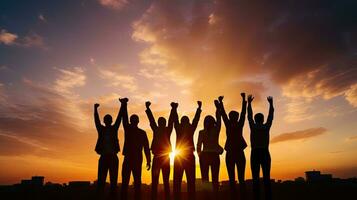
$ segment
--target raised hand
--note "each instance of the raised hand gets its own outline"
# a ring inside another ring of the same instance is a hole
[[[94,106],[96,108],[98,108],[100,105],[101,104],[95,103]]]
[[[246,95],[244,92],[242,93],[241,94],[242,98],[245,99]]]
[[[197,101],[198,107],[201,108],[202,106],[202,102],[201,101]]]
[[[148,172],[151,168],[151,166],[150,162],[147,162],[146,167],[146,168]]]
[[[219,96],[218,98],[219,102],[221,102],[222,103],[224,96]]]
[[[147,109],[149,109],[149,108],[151,104],[150,100],[149,102],[148,100],[145,104]]]
[[[248,95],[248,102],[251,103],[254,99],[255,98],[251,95]]]
[[[128,98],[119,98],[119,101],[122,103],[127,103],[129,101]]]
[[[272,96],[268,96],[267,99],[270,104],[273,104],[273,97]]]
[[[220,107],[220,104],[218,100],[214,100],[214,103],[217,109],[218,108]]]

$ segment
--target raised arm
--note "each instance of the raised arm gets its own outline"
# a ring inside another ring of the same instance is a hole
[[[96,129],[99,131],[102,126],[100,120],[98,111],[98,107],[101,106],[97,103],[95,104],[94,105],[94,118]]]
[[[274,98],[270,96],[268,97],[267,98],[267,99],[269,103],[269,112],[266,124],[267,125],[270,127],[272,124],[273,119],[274,115],[273,99]]]
[[[247,102],[245,97],[246,97],[245,93],[241,93],[242,99],[242,108],[239,121],[239,123],[242,127],[244,125],[246,112]]]
[[[122,109],[120,105],[120,109],[119,109],[117,117],[115,121],[114,126],[115,129],[119,129],[120,124],[122,116]]]
[[[176,107],[172,109],[172,118],[174,126],[176,130],[176,134],[177,132],[177,130],[179,126],[179,122],[178,115],[177,111],[178,103],[171,103],[171,105],[174,104],[176,105]]]
[[[251,104],[254,98],[252,95],[249,95],[248,98],[248,119],[250,127],[252,127],[254,125],[253,114],[252,108]]]
[[[146,104],[145,103],[147,110],[146,108],[146,113],[148,117],[150,124],[151,127],[153,131],[157,129],[157,125],[154,117],[150,108],[151,102],[147,101]]]
[[[149,145],[148,139],[146,134],[144,131],[144,152],[146,157],[147,165],[146,164],[147,170],[150,170],[151,166],[151,157]]]
[[[214,103],[216,107],[216,126],[218,133],[220,132],[221,128],[221,112],[220,108],[221,110],[220,104],[218,100],[215,100]]]
[[[225,126],[228,127],[229,125],[229,120],[224,107],[223,102],[223,98],[224,98],[223,96],[219,96],[218,100],[219,98],[220,108],[221,116],[222,116]]]
[[[168,133],[172,134],[171,133],[174,125],[174,117],[175,113],[174,115],[175,110],[177,110],[177,108],[178,104],[173,102],[171,104],[171,108],[168,124]],[[177,114],[177,111],[176,112]]]
[[[128,128],[129,126],[128,113],[127,109],[127,105],[128,99],[126,98],[121,98],[123,99],[119,99],[121,103],[122,117],[123,122],[124,130]]]
[[[192,122],[192,126],[194,130],[197,128],[200,117],[201,111],[202,103],[201,101],[197,101],[198,107],[196,111],[195,116]]]

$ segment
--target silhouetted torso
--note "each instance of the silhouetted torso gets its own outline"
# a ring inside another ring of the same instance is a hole
[[[128,155],[133,156],[137,156],[141,158],[142,158],[142,150],[149,151],[149,145],[147,136],[145,131],[137,127],[131,126],[133,125],[127,125],[129,126],[125,128],[125,134],[124,132],[125,138],[123,150],[123,155],[127,156]]]
[[[222,152],[222,148],[219,144],[219,129],[218,131],[216,127],[209,130],[201,130],[199,133],[199,139],[198,137],[199,144],[202,140],[203,147],[202,152],[215,153],[220,153]]]
[[[170,138],[172,130],[172,128],[166,127],[155,127],[157,128],[153,129],[153,140],[151,146],[152,153],[155,155],[162,155],[163,153],[167,153],[171,152],[171,145]]]
[[[118,138],[118,127],[114,126],[109,126],[109,127],[101,125],[97,126],[96,126],[98,133],[98,137],[95,149],[98,154],[103,154],[118,153],[120,150]]]
[[[174,125],[176,132],[176,149],[178,149],[183,155],[187,153],[188,154],[192,154],[195,150],[194,143],[193,139],[194,133],[197,127],[201,112],[201,110],[199,107],[196,111],[195,116],[191,125],[190,123],[184,124],[178,122],[178,116],[176,111],[175,114],[175,125]]]
[[[244,121],[242,122],[238,121],[240,122],[234,123],[230,123],[226,124],[226,133],[227,137],[225,145],[225,150],[227,151],[231,151],[233,152],[242,150],[246,148],[247,146],[247,144],[243,136],[243,131]]]
[[[244,99],[242,102],[242,108],[239,120],[234,122],[228,119],[226,112],[222,103],[222,116],[224,123],[226,127],[226,135],[227,137],[225,145],[225,150],[228,152],[235,152],[244,150],[247,146],[247,144],[243,136],[243,129],[245,121],[246,109],[247,102]]]
[[[190,124],[186,125],[185,126],[180,124],[180,125],[177,126],[176,131],[176,148],[180,150],[180,152],[185,153],[183,152],[192,153],[196,150],[195,149],[193,139],[194,134],[195,130],[196,127],[194,127]]]
[[[267,124],[253,124],[255,125],[251,125],[250,130],[251,128],[251,133],[250,137],[251,145],[252,148],[267,148],[269,147],[270,129],[271,125]]]

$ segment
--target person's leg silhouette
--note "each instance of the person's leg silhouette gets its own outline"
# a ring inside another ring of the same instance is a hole
[[[200,166],[201,172],[201,178],[203,182],[208,182],[209,180],[209,162],[208,158],[207,153],[203,152],[201,152],[199,159]]]
[[[213,190],[216,196],[219,188],[219,177],[220,161],[219,154],[215,154],[213,155],[212,156],[211,170],[212,172],[212,180]]]
[[[271,163],[271,159],[270,154],[268,149],[266,149],[263,153],[262,164],[263,179],[264,183],[265,197],[266,200],[271,200],[272,198],[271,184],[270,175]]]
[[[235,198],[236,189],[235,174],[235,163],[234,154],[231,152],[227,152],[226,155],[226,165],[228,173],[229,178],[230,190],[230,196],[231,198]]]
[[[124,157],[124,160],[122,166],[122,183],[121,192],[121,196],[123,200],[126,200],[128,196],[128,187],[130,179],[131,169],[130,162],[129,164],[128,158]]]
[[[174,199],[176,200],[180,200],[181,198],[181,188],[183,173],[184,171],[183,166],[181,162],[182,161],[178,159],[180,158],[175,158],[174,161],[174,176],[173,181],[174,187],[173,185]]]
[[[134,186],[134,190],[135,194],[134,198],[137,200],[140,200],[141,198],[141,180],[142,168],[141,170],[142,162],[142,158],[137,160],[133,163],[133,168]]]
[[[188,199],[195,199],[195,178],[196,180],[195,171],[195,158],[193,154],[186,157],[189,159],[185,161],[185,168],[187,183]]]
[[[167,200],[171,199],[170,198],[170,187],[169,183],[170,169],[170,161],[169,156],[165,156],[167,157],[163,157],[162,165],[161,165],[164,186],[165,198]]]
[[[112,155],[111,156],[111,161],[109,169],[110,180],[111,192],[112,195],[116,195],[117,190],[118,168],[119,161],[117,156],[118,155],[114,154]]]
[[[101,155],[99,159],[98,168],[98,178],[97,182],[98,186],[98,192],[103,193],[105,188],[105,183],[107,176],[107,174],[109,169],[109,165],[108,160],[106,155]]]
[[[238,175],[240,194],[241,199],[245,199],[246,195],[246,191],[245,176],[246,159],[245,156],[243,149],[242,151],[239,151],[237,155],[237,167]]]
[[[253,182],[253,199],[255,200],[259,200],[260,198],[260,188],[259,183],[260,165],[260,153],[258,149],[252,149],[251,154],[251,167]]]
[[[153,161],[151,172],[152,178],[152,200],[157,199],[158,187],[159,178],[160,172],[160,162],[158,157],[156,156],[154,156]]]

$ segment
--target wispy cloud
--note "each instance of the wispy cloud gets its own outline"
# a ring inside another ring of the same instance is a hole
[[[284,133],[283,133],[272,138],[271,142],[272,144],[275,143],[288,141],[295,140],[301,140],[310,138],[318,136],[323,134],[328,130],[322,127],[317,127],[319,128],[313,128],[302,130],[292,132]]]
[[[98,0],[98,1],[101,5],[111,9],[119,10],[123,8],[129,3],[128,0]]]
[[[0,44],[11,45],[13,45],[18,37],[18,35],[13,33],[11,33],[4,29],[3,28],[0,32]]]
[[[21,41],[19,41],[18,45],[26,47],[36,47],[40,48],[47,49],[47,47],[44,41],[43,37],[38,34],[34,32],[32,32],[27,35],[23,37]]]
[[[135,77],[127,74],[121,74],[117,72],[106,69],[99,69],[100,75],[101,78],[107,80],[109,84],[109,86],[114,86],[121,87],[131,92],[137,91],[138,87]]]
[[[353,141],[357,140],[357,135],[355,136],[351,136],[346,139],[349,141]]]
[[[54,87],[58,92],[65,93],[69,93],[72,88],[77,87],[84,86],[86,83],[86,76],[84,73],[84,69],[80,67],[74,67],[73,69],[69,70],[70,69],[55,68],[59,73],[58,77],[55,81],[55,83]]]
[[[47,20],[46,18],[43,14],[39,14],[38,17],[38,18],[41,22],[45,22],[46,24]]]
[[[0,32],[0,44],[9,45],[15,45],[21,47],[36,47],[40,48],[45,49],[49,48],[46,45],[42,36],[34,32],[30,32],[30,33],[22,37],[21,37],[17,34],[8,32],[7,30],[3,29]]]

